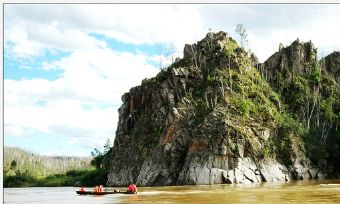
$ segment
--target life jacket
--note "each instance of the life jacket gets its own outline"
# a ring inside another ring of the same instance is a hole
[[[128,189],[130,192],[134,192],[134,188],[132,184],[131,183],[128,187]]]

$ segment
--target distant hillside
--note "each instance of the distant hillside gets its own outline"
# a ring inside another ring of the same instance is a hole
[[[10,175],[14,175],[15,171],[26,172],[34,176],[45,176],[53,174],[59,174],[64,173],[70,170],[76,170],[87,169],[94,168],[90,166],[91,157],[81,157],[53,156],[46,156],[32,153],[19,148],[13,147],[8,147],[4,146],[4,173]],[[10,167],[12,163],[12,168]]]

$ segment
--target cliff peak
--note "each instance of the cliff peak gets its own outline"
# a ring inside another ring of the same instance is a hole
[[[321,60],[321,65],[322,69],[325,73],[329,74],[334,77],[335,81],[340,85],[340,51],[334,51],[334,52],[330,54],[322,59]]]
[[[275,83],[279,80],[278,77],[281,77],[285,80],[289,82],[293,79],[294,76],[301,75],[310,75],[313,69],[317,64],[317,50],[314,45],[311,41],[307,42],[302,42],[298,39],[294,41],[289,46],[285,47],[281,45],[278,51],[271,56],[262,64],[257,65],[258,70],[263,74],[267,81]],[[284,75],[282,76],[278,76],[278,72]]]

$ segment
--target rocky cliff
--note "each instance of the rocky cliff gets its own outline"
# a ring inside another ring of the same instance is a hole
[[[340,88],[339,84],[340,70],[340,52],[334,52],[318,61],[317,58],[317,50],[311,42],[304,43],[297,40],[287,47],[281,46],[278,52],[274,53],[271,57],[262,64],[256,66],[261,74],[269,83],[272,88],[281,96],[280,100],[285,106],[285,112],[289,113],[295,120],[301,124],[298,136],[302,139],[303,146],[305,147],[305,153],[311,161],[328,174],[329,178],[339,178],[340,174],[339,170],[340,164],[340,128]]]
[[[307,43],[294,42],[287,48],[282,47],[263,64],[259,64],[255,55],[246,51],[224,32],[208,33],[204,39],[192,45],[185,45],[183,59],[179,59],[173,64],[153,78],[144,80],[141,85],[133,88],[122,96],[123,105],[119,108],[119,120],[113,148],[108,157],[110,161],[107,186],[126,186],[130,180],[141,186],[196,184],[242,183],[286,181],[301,179],[320,179],[325,178],[328,164],[321,168],[319,162],[325,159],[317,158],[314,162],[309,153],[313,152],[305,146],[305,127],[301,125],[299,116],[295,117],[290,113],[296,111],[297,107],[290,108],[288,95],[283,94],[298,76],[314,76],[317,64],[316,50],[311,42]],[[335,75],[338,83],[339,54],[336,53],[324,60],[323,66],[330,67],[326,64],[335,64],[331,69],[319,68]],[[340,101],[336,98],[335,105]]]
[[[338,51],[336,51],[327,56],[321,60],[321,63],[324,71],[334,77],[335,81],[340,85],[340,52]]]

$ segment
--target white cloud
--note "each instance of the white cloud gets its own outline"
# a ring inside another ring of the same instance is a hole
[[[27,19],[16,19],[6,23],[5,31],[5,44],[7,48],[6,50],[15,58],[28,58],[42,55],[48,50],[52,50],[56,49],[64,51],[86,50],[93,49],[100,47],[106,47],[106,43],[88,35],[88,34],[81,30],[71,29],[66,30],[59,27],[59,22],[55,21],[45,24],[35,24],[31,22]],[[12,43],[12,46],[9,46],[9,43]]]
[[[141,54],[136,55],[125,52],[122,53],[113,51],[109,49],[93,49],[91,50],[72,53],[69,57],[62,58],[62,60],[48,64],[45,64],[45,67],[57,69],[61,69],[64,71],[63,78],[64,81],[78,98],[88,98],[88,100],[107,102],[119,100],[121,95],[133,86],[139,85],[143,78],[155,76],[159,70],[153,66],[148,64],[148,61],[151,57]]]
[[[29,41],[28,38],[27,34],[24,29],[25,28],[18,26],[18,27],[6,29],[5,30],[4,34],[5,38],[5,50],[7,53],[7,55],[12,55],[17,57],[18,58],[33,56],[41,55],[42,53],[42,49],[43,49],[39,43],[33,41]],[[9,43],[11,43],[14,45],[9,45]]]
[[[11,80],[7,79],[4,80],[5,90],[4,94],[5,110],[5,115],[4,122],[6,135],[19,136],[28,136],[32,133],[24,130],[31,129],[36,132],[67,137],[71,141],[77,138],[79,141],[79,145],[85,145],[90,141],[92,148],[98,146],[102,146],[107,137],[113,139],[118,121],[118,114],[117,109],[121,102],[121,96],[133,86],[139,85],[144,78],[149,78],[155,76],[159,69],[147,64],[152,57],[141,54],[121,53],[106,49],[98,48],[89,50],[81,50],[61,59],[62,60],[44,64],[49,69],[59,69],[63,70],[63,75],[59,78],[53,81],[42,79]]]
[[[200,39],[204,34],[202,27],[202,20],[196,9],[196,5],[139,5],[110,4],[106,5],[88,5],[6,5],[5,10],[5,44],[10,42],[16,45],[10,51],[18,57],[29,57],[42,54],[46,48],[50,49],[53,48],[70,51],[82,49],[91,49],[94,47],[105,47],[105,43],[94,38],[87,34],[91,33],[101,34],[125,43],[142,44],[154,44],[160,42],[173,42],[178,47],[183,48],[185,43],[192,43]]]
[[[100,34],[118,41],[136,45],[147,44],[151,45],[173,43],[177,49],[175,56],[181,56],[185,43],[193,43],[203,38],[209,27],[214,31],[224,30],[237,41],[238,37],[234,32],[236,24],[242,23],[246,26],[252,51],[263,61],[278,49],[279,43],[289,44],[298,37],[303,41],[312,40],[323,56],[334,50],[339,50],[340,40],[340,28],[339,24],[340,14],[338,5],[235,5],[231,4],[213,5],[170,5],[92,4],[46,4],[40,5],[34,4],[12,5],[6,4],[5,9],[4,35],[5,55],[20,62],[21,58],[26,59],[18,66],[25,67],[30,66],[29,61],[38,56],[44,56],[44,52],[57,53],[61,51],[69,51],[69,55],[53,62],[43,62],[43,70],[61,70],[62,74],[55,80],[38,79],[4,80],[5,135],[28,136],[36,132],[59,135],[69,138],[70,145],[80,138],[83,146],[103,144],[107,137],[113,137],[118,120],[117,108],[121,103],[121,95],[132,87],[140,84],[142,79],[154,76],[159,70],[151,64],[159,64],[160,59],[159,55],[143,53],[139,51],[135,54],[110,49],[106,41],[90,34]],[[164,50],[162,50],[162,65],[171,63]]]

